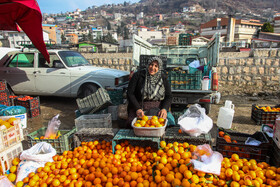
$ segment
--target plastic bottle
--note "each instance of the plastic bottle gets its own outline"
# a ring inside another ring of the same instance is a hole
[[[218,89],[218,76],[216,68],[212,68],[212,89],[213,91],[217,91]]]
[[[234,106],[232,103],[230,106],[226,105],[225,106],[220,108],[217,121],[217,126],[220,127],[224,128],[225,129],[229,129],[231,128],[234,114]],[[226,107],[227,106],[229,107]]]

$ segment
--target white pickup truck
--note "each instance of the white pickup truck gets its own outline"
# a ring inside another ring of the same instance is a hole
[[[199,104],[206,109],[206,113],[209,114],[211,103],[218,103],[220,99],[220,94],[218,91],[218,82],[217,78],[216,67],[219,61],[219,54],[220,34],[216,33],[208,44],[200,46],[194,45],[183,46],[183,45],[170,46],[166,45],[162,46],[154,46],[149,43],[138,36],[134,35],[133,38],[133,60],[136,65],[138,70],[144,67],[148,57],[151,56],[158,56],[163,59],[165,67],[165,71],[168,75],[172,90],[173,98],[171,109],[176,108],[180,108],[181,111],[190,104],[198,103]],[[207,88],[205,90],[205,85],[202,87],[203,79],[205,80],[209,79]]]

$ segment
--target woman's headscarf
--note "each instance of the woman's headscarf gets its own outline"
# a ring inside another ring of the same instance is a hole
[[[165,93],[165,88],[163,82],[162,75],[161,77],[161,72],[163,68],[163,63],[161,59],[157,57],[152,57],[148,62],[148,64],[146,68],[147,74],[146,72],[144,91],[144,100],[148,100],[159,101],[164,99]],[[148,69],[149,69],[149,65],[156,60],[158,63],[159,68],[157,73],[153,75],[150,75]]]

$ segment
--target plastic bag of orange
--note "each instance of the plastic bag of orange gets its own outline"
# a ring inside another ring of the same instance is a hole
[[[209,144],[204,144],[196,147],[196,148],[192,155],[192,159],[191,162],[193,163],[195,171],[196,170],[201,171],[206,173],[210,173],[218,175],[220,175],[221,167],[221,165],[223,158],[222,154],[218,153],[220,152],[212,151],[212,150]]]
[[[211,118],[210,117],[206,115],[205,109],[203,108],[198,104],[193,104],[195,105],[191,105],[183,115],[179,117],[178,122],[179,126],[180,124],[180,129],[182,129],[182,131],[187,133],[191,136],[195,136],[196,137],[202,134],[206,134],[211,130],[213,126],[213,122]]]
[[[58,113],[57,115],[52,118],[53,119],[48,122],[48,127],[45,134],[45,138],[54,139],[56,139],[57,134],[59,127],[61,123],[62,122],[58,119],[59,115]]]

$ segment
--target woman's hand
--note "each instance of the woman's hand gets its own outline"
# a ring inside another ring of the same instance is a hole
[[[166,119],[167,117],[167,111],[165,109],[161,109],[163,110],[160,110],[158,116],[161,118]]]
[[[144,115],[144,113],[142,109],[138,109],[136,112],[137,118],[142,118]]]

